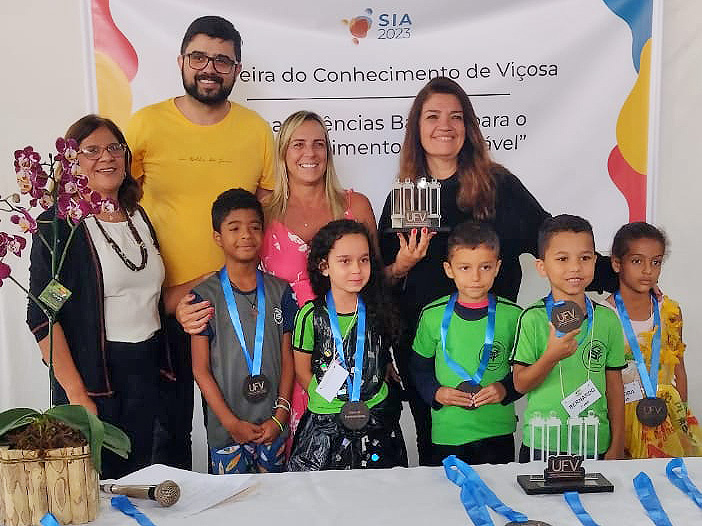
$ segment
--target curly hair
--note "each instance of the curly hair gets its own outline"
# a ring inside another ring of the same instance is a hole
[[[361,223],[347,219],[332,221],[320,229],[310,242],[310,250],[308,258],[307,268],[312,288],[318,300],[322,301],[331,287],[330,278],[323,275],[321,268],[337,241],[346,235],[357,234],[363,235],[368,242],[370,261],[370,278],[360,292],[361,297],[366,305],[367,313],[367,323],[371,330],[381,335],[381,337],[392,344],[397,342],[401,333],[400,319],[394,304],[388,301],[389,295],[386,290],[382,268],[369,233],[366,227]]]
[[[254,194],[242,188],[234,188],[225,191],[218,196],[212,205],[211,212],[212,224],[213,230],[221,233],[221,227],[222,223],[230,213],[235,210],[246,209],[255,211],[262,225],[264,221],[264,215],[262,206]]]

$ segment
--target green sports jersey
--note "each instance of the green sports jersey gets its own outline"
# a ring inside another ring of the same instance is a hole
[[[432,443],[444,445],[460,445],[486,438],[514,433],[516,426],[514,404],[503,405],[498,403],[484,405],[474,410],[453,406],[444,406],[437,410],[432,408]],[[445,296],[427,305],[422,311],[413,346],[413,351],[425,358],[434,358],[436,380],[443,386],[455,387],[464,380],[445,362],[441,343],[440,328],[449,296]],[[500,380],[510,373],[509,357],[514,342],[517,324],[521,309],[518,305],[502,298],[497,298],[494,341],[489,361],[481,382],[482,387]],[[487,316],[477,320],[467,320],[461,317],[454,310],[447,334],[447,351],[450,357],[472,375],[477,371],[482,355],[487,324]]]
[[[545,418],[555,414],[561,421],[560,434],[561,451],[566,451],[568,443],[568,414],[560,402],[590,378],[602,396],[579,416],[584,416],[592,410],[599,419],[598,454],[606,453],[611,439],[606,394],[606,371],[625,368],[625,348],[622,330],[616,314],[606,306],[593,302],[592,328],[573,355],[563,359],[553,368],[540,385],[528,393],[523,428],[523,441],[526,446],[542,449],[541,431],[536,429],[532,441],[530,419],[539,415]],[[546,349],[550,330],[546,309],[543,299],[525,309],[520,317],[512,359],[513,363],[528,366],[536,362]],[[587,454],[594,455],[594,439],[591,435],[587,442]],[[579,447],[579,435],[573,430],[573,450],[577,451]],[[557,438],[553,430],[549,443],[554,450]],[[587,319],[581,324],[581,331],[587,330]]]
[[[312,354],[312,378],[307,389],[309,397],[308,409],[313,413],[322,414],[340,413],[342,407],[349,398],[339,399],[339,395],[346,395],[346,382],[342,385],[337,396],[330,402],[317,393],[316,389],[333,357],[331,350],[334,346],[333,339],[330,331],[324,331],[331,341],[325,342],[315,342],[315,327],[314,318],[316,309],[314,302],[308,302],[297,313],[292,345],[294,350]],[[361,398],[369,408],[373,407],[384,400],[388,394],[388,388],[387,383],[383,381],[385,373],[383,361],[378,348],[379,337],[369,337],[369,330],[367,329],[363,371],[364,376],[361,388]],[[341,335],[344,339],[344,355],[347,365],[352,364],[353,356],[355,352],[355,336],[356,316],[352,314],[338,314]],[[368,384],[378,385],[378,389],[368,394]],[[324,307],[325,318],[329,321]],[[371,382],[366,382],[367,378],[371,378]]]

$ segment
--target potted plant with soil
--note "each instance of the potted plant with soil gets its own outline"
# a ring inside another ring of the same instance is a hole
[[[101,465],[101,454],[103,446],[123,457],[128,455],[130,448],[129,438],[116,427],[102,421],[79,405],[54,406],[50,395],[50,409],[42,413],[33,409],[15,408],[0,413],[0,524],[8,526],[37,525],[48,511],[62,524],[78,524],[95,520],[99,506],[98,477]],[[56,140],[57,155],[49,155],[49,162],[42,162],[39,154],[30,146],[15,152],[15,170],[20,191],[0,199],[0,210],[11,214],[10,221],[21,232],[16,234],[0,231],[0,287],[6,278],[15,283],[44,313],[48,319],[50,349],[48,361],[50,384],[54,381],[53,356],[53,327],[58,312],[71,293],[57,281],[74,232],[83,218],[103,210],[114,210],[116,205],[88,188],[86,177],[78,173],[76,141],[60,138]],[[28,241],[23,235],[37,233],[37,239],[45,244],[51,255],[52,280],[38,298],[12,276],[10,267],[4,260],[9,255],[20,256]],[[41,212],[53,207],[56,211],[50,224],[43,235],[29,209],[36,208]],[[61,250],[58,244],[58,223],[62,219],[71,225],[71,235]],[[28,206],[22,206],[23,197],[29,199]]]
[[[38,524],[48,511],[62,524],[82,524],[95,519],[99,506],[98,479],[101,463],[101,452],[104,447],[123,457],[127,457],[130,447],[129,439],[120,429],[102,421],[79,405],[60,405],[51,408],[43,413],[27,408],[16,408],[0,413],[0,525],[13,526]]]

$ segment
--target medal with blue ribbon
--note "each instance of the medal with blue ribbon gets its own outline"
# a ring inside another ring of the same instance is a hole
[[[637,336],[633,330],[632,324],[619,290],[614,295],[616,307],[619,314],[624,332],[635,361],[646,397],[638,402],[636,409],[636,415],[641,424],[650,427],[656,427],[663,423],[667,416],[667,407],[664,400],[657,397],[658,374],[660,362],[661,340],[662,329],[658,301],[655,295],[651,294],[651,299],[654,321],[654,334],[652,339],[650,367],[647,371],[645,359],[641,351]]]
[[[354,361],[352,370],[347,367],[344,351],[344,345],[334,300],[331,290],[326,294],[326,303],[332,332],[334,339],[337,359],[340,365],[350,373],[346,380],[349,401],[345,403],[340,412],[340,418],[343,425],[350,430],[359,430],[366,426],[370,418],[370,412],[366,404],[360,398],[363,372],[366,332],[366,307],[360,295],[357,295],[357,319]]]
[[[243,395],[250,403],[258,403],[266,399],[271,385],[267,377],[261,373],[265,316],[266,312],[264,282],[262,272],[257,270],[257,303],[256,330],[255,334],[253,359],[249,353],[242,326],[232,286],[226,268],[224,266],[219,272],[220,283],[224,294],[231,321],[245,357],[249,373],[243,385]]]
[[[483,348],[482,353],[478,367],[474,374],[469,373],[457,362],[449,355],[447,348],[447,337],[450,324],[454,311],[457,298],[457,294],[453,293],[450,297],[444,311],[441,326],[440,333],[443,356],[446,363],[463,381],[455,388],[464,392],[475,394],[481,390],[481,382],[492,352],[494,342],[494,338],[496,318],[496,297],[492,294],[488,294],[488,310],[487,323]],[[475,409],[475,406],[470,406],[465,409]]]
[[[690,480],[686,466],[682,458],[674,458],[666,465],[666,474],[670,482],[692,499],[695,504],[702,510],[702,495],[694,483]]]
[[[582,311],[576,302],[568,301],[555,301],[551,292],[543,300],[546,308],[548,319],[553,323],[556,330],[556,336],[561,337],[572,330],[579,327],[582,322]],[[585,296],[585,301],[587,313],[587,330],[583,333],[581,332],[576,340],[579,347],[590,332],[594,313],[592,302],[589,297]],[[572,325],[564,322],[559,326],[566,326],[569,330],[562,331],[558,330],[559,325],[553,322],[553,315],[554,309],[558,310],[563,309],[565,313],[571,313],[567,320],[572,322]]]
[[[487,510],[488,506],[511,522],[508,524],[535,525],[549,526],[541,521],[532,521],[524,514],[514,510],[503,503],[474,470],[471,466],[459,459],[455,455],[451,455],[442,460],[446,476],[453,483],[461,488],[460,494],[461,502],[469,516],[475,526],[495,526]]]
[[[669,518],[663,508],[659,500],[652,482],[650,478],[644,472],[640,472],[633,480],[634,488],[638,498],[652,522],[657,526],[673,526]]]
[[[590,515],[585,509],[580,499],[579,493],[575,491],[568,492],[564,492],[564,499],[583,526],[598,526],[598,524],[594,521]]]

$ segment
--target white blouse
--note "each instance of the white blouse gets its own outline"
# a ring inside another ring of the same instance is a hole
[[[147,340],[161,327],[158,307],[165,271],[162,259],[154,243],[149,229],[140,212],[136,211],[130,218],[147,250],[147,262],[145,268],[139,271],[133,271],[125,264],[107,240],[97,225],[97,220],[108,235],[118,246],[126,258],[139,267],[142,261],[139,245],[130,230],[126,221],[116,223],[101,221],[94,216],[87,219],[86,224],[91,238],[96,248],[101,267],[104,287],[104,303],[106,338],[110,341],[135,343]]]

